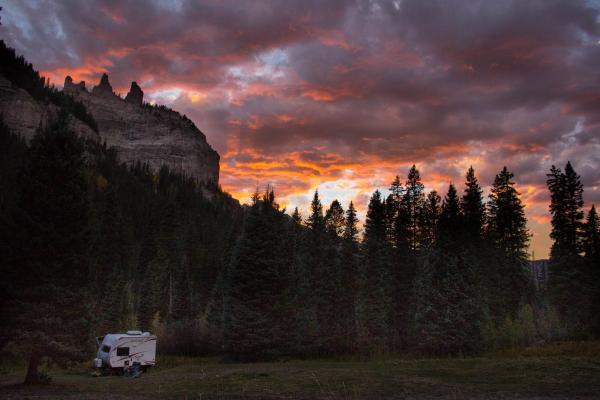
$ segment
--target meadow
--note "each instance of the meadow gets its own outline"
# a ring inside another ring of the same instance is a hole
[[[67,370],[47,366],[44,371],[52,377],[51,383],[27,387],[21,384],[24,374],[24,367],[3,365],[0,377],[0,399],[38,398],[47,399],[292,399],[540,399],[600,399],[600,342],[568,342],[492,353],[476,357],[435,359],[401,358],[397,356],[371,358],[367,360],[353,359],[288,360],[263,363],[226,363],[219,359],[203,358],[166,357],[159,358],[157,367],[137,379],[120,376],[93,377],[86,364]]]

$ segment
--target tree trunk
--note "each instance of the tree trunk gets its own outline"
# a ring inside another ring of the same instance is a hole
[[[32,353],[30,357],[29,362],[27,373],[24,384],[35,384],[39,383],[39,377],[38,368],[41,358],[38,353]]]

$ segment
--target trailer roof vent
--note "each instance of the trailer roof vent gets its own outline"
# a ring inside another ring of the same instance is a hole
[[[131,330],[126,332],[128,333],[126,334],[131,335],[142,335],[142,332],[138,330]]]

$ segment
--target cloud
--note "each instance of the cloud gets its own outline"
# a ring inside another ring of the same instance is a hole
[[[27,0],[2,4],[2,37],[59,85],[67,74],[94,84],[106,70],[116,90],[125,93],[133,79],[141,84],[148,100],[163,102],[192,118],[222,156],[222,186],[244,201],[258,184],[274,184],[284,203],[305,209],[314,188],[321,187],[326,203],[337,196],[346,201],[353,200],[363,212],[369,195],[376,187],[385,188],[396,174],[402,176],[416,162],[428,187],[444,192],[449,182],[461,183],[466,169],[473,164],[483,185],[488,186],[504,164],[515,173],[535,233],[533,245],[538,256],[547,254],[548,215],[545,173],[553,163],[562,166],[570,159],[583,177],[588,203],[600,201],[600,45],[600,12],[596,3],[582,1],[424,1],[420,0],[286,1],[243,2],[235,1],[87,1],[84,6],[78,1]]]

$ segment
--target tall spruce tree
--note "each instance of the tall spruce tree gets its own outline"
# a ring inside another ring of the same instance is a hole
[[[49,357],[59,363],[84,357],[87,341],[90,337],[85,283],[88,272],[87,260],[89,237],[90,206],[88,198],[82,141],[66,127],[66,115],[61,114],[58,120],[52,123],[45,129],[37,132],[30,144],[25,165],[21,175],[22,192],[20,200],[20,229],[16,233],[21,239],[14,267],[19,269],[14,285],[18,288],[10,321],[3,321],[13,328],[13,337],[19,337],[17,344],[29,362],[25,383],[36,383],[38,379],[38,365],[43,357]]]
[[[581,252],[581,238],[582,222],[584,215],[582,208],[583,206],[583,187],[581,183],[579,175],[575,172],[570,162],[567,162],[564,173],[558,168],[553,165],[547,177],[547,185],[550,191],[551,196],[550,211],[552,215],[552,230],[550,236],[554,241],[551,250],[551,257],[552,261],[557,262],[562,258],[568,258],[575,257]]]
[[[600,257],[600,218],[599,218],[594,205],[593,204],[588,213],[585,225],[584,231],[583,248],[585,256],[589,259]]]
[[[351,352],[356,350],[357,338],[357,326],[356,321],[357,301],[357,297],[359,289],[359,267],[358,222],[356,211],[351,201],[346,212],[344,231],[341,249],[339,271],[340,276],[339,281],[339,292],[337,296],[337,319],[341,322],[339,323],[341,336],[342,352]]]
[[[551,250],[550,259],[549,292],[552,303],[557,310],[573,336],[579,336],[586,331],[589,324],[593,288],[591,287],[589,265],[581,256],[584,244],[583,203],[583,186],[579,176],[574,170],[570,162],[567,162],[564,172],[553,165],[547,175],[547,185],[551,195],[550,210],[552,217],[552,230],[550,236],[554,241]],[[569,305],[578,304],[576,309]]]
[[[372,196],[370,200],[365,223],[364,254],[361,288],[361,295],[359,307],[359,339],[364,349],[373,352],[387,351],[393,331],[391,325],[392,299],[390,249],[386,239],[385,203],[382,201],[381,194],[377,189]]]
[[[442,206],[439,223],[440,235],[445,238],[449,238],[458,234],[462,228],[462,216],[460,212],[460,205],[457,191],[454,185],[450,184]]]
[[[420,223],[425,205],[425,201],[424,186],[421,181],[420,174],[414,164],[409,171],[405,187],[405,192],[400,207],[402,213],[406,214],[407,229],[408,237],[408,246],[412,256],[415,257],[422,244],[422,229]]]
[[[246,215],[242,234],[237,243],[228,275],[227,292],[225,296],[224,336],[225,352],[227,357],[234,360],[249,361],[273,358],[285,352],[280,339],[283,335],[281,308],[285,287],[285,280],[281,273],[284,260],[281,252],[282,212],[274,208],[269,195],[265,195],[262,199],[256,200]]]
[[[344,211],[341,205],[338,200],[334,200],[326,211],[324,219],[325,228],[327,232],[337,237],[342,237],[344,230],[345,226],[345,222]]]
[[[523,206],[513,180],[514,175],[505,167],[496,176],[492,186],[488,204],[488,215],[487,234],[489,239],[494,243],[498,264],[495,271],[490,271],[489,278],[495,280],[488,283],[488,288],[496,288],[495,300],[498,304],[493,311],[497,317],[502,318],[506,315],[515,316],[521,303],[528,293],[530,281],[526,272],[528,253],[529,234]]]
[[[442,208],[439,225],[438,238],[434,245],[427,249],[417,271],[414,286],[414,301],[411,308],[412,316],[413,340],[417,347],[427,354],[437,355],[454,354],[474,351],[480,346],[482,326],[485,316],[485,305],[482,295],[482,289],[476,274],[477,259],[468,249],[458,232],[462,229],[462,216],[460,212],[458,195],[455,186],[450,184]]]
[[[590,322],[591,332],[596,336],[600,335],[600,220],[596,212],[595,206],[593,204],[586,219],[584,243],[585,259],[587,274],[590,284]]]
[[[424,231],[424,242],[428,247],[433,245],[437,237],[438,225],[441,213],[441,198],[436,190],[432,190],[427,196],[427,199],[424,210],[422,223]]]
[[[482,194],[483,192],[479,184],[472,166],[467,170],[465,185],[465,190],[461,200],[461,210],[463,217],[463,227],[467,240],[479,242],[482,237],[485,220],[485,207],[483,201]]]

